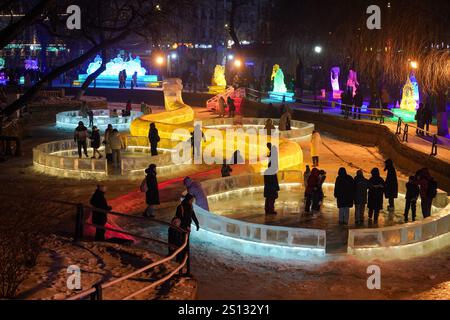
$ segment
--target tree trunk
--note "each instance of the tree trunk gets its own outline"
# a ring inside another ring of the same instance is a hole
[[[87,77],[81,87],[76,96],[75,100],[80,100],[84,95],[86,91],[90,85],[102,72],[106,70],[106,62],[107,58],[106,54],[106,50],[102,50],[102,63],[100,67],[94,72]]]
[[[239,52],[241,48],[241,46],[239,40],[236,33],[235,26],[235,19],[238,7],[240,6],[239,0],[233,0],[230,12],[229,25],[229,33],[231,37],[234,42],[234,46]]]
[[[437,95],[437,119],[438,135],[440,136],[444,136],[444,137],[449,135],[447,110],[446,109],[447,95],[445,91],[439,91]]]
[[[10,116],[16,111],[20,109],[33,98],[46,83],[53,80],[63,73],[64,73],[81,64],[93,56],[98,52],[124,39],[131,31],[125,31],[117,37],[107,40],[95,46],[82,55],[75,59],[61,66],[54,69],[49,73],[44,76],[41,80],[27,90],[24,95],[2,110],[2,114],[6,116]]]

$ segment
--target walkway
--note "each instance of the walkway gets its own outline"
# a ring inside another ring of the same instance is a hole
[[[420,137],[415,134],[415,128],[409,128],[408,142],[402,142],[410,147],[427,155],[430,155],[432,147],[432,137]],[[450,163],[450,138],[442,137],[438,137],[438,153],[436,158]],[[319,113],[319,104],[315,105],[300,103],[289,103],[291,109]],[[338,105],[334,108],[324,106],[323,111],[325,114],[345,118],[342,114],[340,106]],[[389,128],[391,132],[396,133],[397,125],[397,119],[393,119],[386,117],[384,125]],[[352,121],[361,121],[369,123],[379,123],[379,120],[370,121],[367,117],[370,113],[362,113],[366,115],[365,119],[355,120],[351,117],[347,120]],[[430,132],[437,133],[437,129],[436,125],[430,125]],[[268,103],[269,101],[263,99],[262,103]]]

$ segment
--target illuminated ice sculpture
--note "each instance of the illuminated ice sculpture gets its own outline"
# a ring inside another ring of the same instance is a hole
[[[212,81],[212,86],[208,86],[209,92],[209,93],[213,94],[217,94],[222,93],[226,90],[226,85],[227,85],[225,77],[225,67],[220,65],[216,65],[215,67],[213,76]]]
[[[127,60],[125,60],[119,55],[106,64],[106,70],[101,73],[96,79],[96,86],[103,87],[119,87],[119,72],[125,70],[127,75],[127,79],[131,80],[132,74],[137,73],[138,86],[143,87],[148,86],[152,83],[156,83],[158,79],[156,75],[146,75],[147,71],[146,69],[142,67],[142,62],[139,56],[135,56],[134,60],[130,54]],[[83,83],[89,75],[96,71],[102,65],[102,59],[98,54],[88,66],[86,74],[80,74],[75,82],[75,85]]]
[[[330,73],[331,86],[333,91],[333,99],[339,99],[341,96],[341,94],[339,82],[340,69],[338,66],[334,66],[336,67],[331,68]]]
[[[415,87],[418,90],[417,81],[416,82],[416,87],[409,76],[408,76],[405,84],[402,91],[402,97],[400,105],[400,108],[396,108],[392,110],[395,116],[402,119],[405,122],[413,123],[415,120],[416,111],[418,104],[416,100]]]
[[[352,89],[353,96],[355,96],[357,87],[359,86],[359,83],[357,79],[357,72],[351,69],[350,68],[347,83],[347,87],[353,88]]]
[[[118,77],[119,72],[125,69],[127,74],[130,78],[136,71],[138,76],[145,76],[147,70],[141,66],[141,61],[138,55],[134,60],[132,58],[130,53],[129,60],[126,61],[119,55],[106,64],[106,70],[101,73],[100,77],[107,76],[111,76]],[[87,71],[88,76],[89,75],[96,71],[100,67],[102,63],[102,59],[98,54],[93,62],[89,64]]]
[[[269,92],[269,95],[271,99],[281,101],[291,102],[293,101],[292,96],[293,98],[294,93],[288,92],[285,83],[284,78],[284,74],[282,70],[278,64],[274,64],[272,72],[271,79],[273,82],[273,91]]]
[[[415,99],[414,90],[414,86],[409,76],[407,79],[406,83],[403,88],[402,101],[401,99],[400,109],[406,111],[415,112],[417,107],[417,102]]]
[[[416,78],[415,75],[414,71],[413,71],[410,76],[410,79],[413,86],[413,90],[414,98],[417,104],[420,102],[420,96],[418,83]]]

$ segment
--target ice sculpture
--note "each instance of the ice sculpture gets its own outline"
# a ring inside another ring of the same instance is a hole
[[[333,92],[333,97],[334,99],[338,99],[341,97],[341,93],[339,83],[340,68],[338,66],[334,66],[336,67],[331,68],[330,75],[331,84]]]
[[[118,77],[119,71],[126,70],[127,75],[131,76],[136,71],[138,76],[145,76],[147,70],[141,66],[141,61],[138,55],[134,60],[132,58],[130,53],[129,58],[127,61],[122,60],[124,59],[119,55],[106,64],[106,71],[102,72],[101,76],[114,76]],[[101,66],[102,62],[102,58],[98,55],[94,58],[94,62],[90,63],[87,70],[88,75],[94,72]]]
[[[0,57],[0,69],[3,69],[5,66],[5,59]]]
[[[31,59],[27,59],[26,61],[25,59],[25,69],[28,70],[37,70],[39,69],[38,64],[37,58],[36,60]]]
[[[273,67],[271,78],[274,82],[274,87],[273,92],[278,93],[286,93],[287,89],[284,80],[284,74],[282,70],[278,64],[275,64]]]
[[[353,96],[355,96],[356,92],[356,90],[359,85],[357,78],[357,72],[351,69],[350,68],[347,83],[347,87],[351,87],[352,88]]]
[[[225,67],[220,65],[216,65],[215,67],[213,76],[212,80],[212,84],[213,85],[209,86],[208,85],[209,93],[217,95],[218,94],[223,93],[226,89],[226,85],[227,85],[225,77]]]
[[[412,82],[413,88],[414,99],[418,105],[419,101],[420,103],[420,96],[418,83],[414,72],[412,72],[410,76],[411,84]]]
[[[409,76],[407,79],[406,83],[403,88],[402,101],[401,99],[400,109],[403,110],[407,111],[416,112],[415,111],[417,107],[417,103],[414,96],[414,86]]]
[[[272,79],[274,84],[273,91],[269,92],[269,94],[270,98],[274,100],[285,101],[291,102],[292,101],[293,93],[288,93],[287,90],[284,80],[284,74],[282,70],[278,64],[275,64],[273,67],[271,78]]]

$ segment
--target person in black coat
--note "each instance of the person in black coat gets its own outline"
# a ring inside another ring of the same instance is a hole
[[[228,96],[227,101],[227,103],[229,111],[229,116],[230,118],[234,118],[235,114],[235,111],[236,109],[234,100],[230,97],[232,96]]]
[[[194,211],[193,206],[194,196],[188,193],[187,193],[181,203],[176,210],[176,218],[180,219],[180,228],[190,233],[191,227],[192,222],[194,222],[196,226],[196,230],[198,231],[200,227],[199,222]],[[188,238],[188,242],[186,248],[180,253],[180,257],[183,258],[185,254],[188,254],[188,259],[190,259],[190,242]],[[190,274],[190,264],[188,261],[187,266],[187,274]]]
[[[94,208],[101,209],[107,211],[111,211],[112,207],[108,205],[106,198],[105,199],[106,186],[98,185],[96,190],[90,199],[90,203]],[[107,212],[93,210],[92,215],[92,223],[101,226],[105,227],[107,220]],[[105,234],[106,230],[100,228],[96,228],[95,241],[105,241]]]
[[[181,221],[178,217],[174,217],[171,222],[171,226],[168,229],[168,243],[172,246],[169,246],[168,250],[168,254],[169,256],[173,254],[177,249],[174,247],[179,247],[183,245],[183,240],[184,234],[177,228],[180,228]],[[176,260],[178,263],[182,262],[183,258],[183,254],[179,253],[176,258]]]
[[[374,168],[371,172],[371,177],[369,180],[368,206],[369,210],[369,224],[373,223],[372,222],[372,216],[374,219],[374,223],[377,224],[380,210],[383,208],[383,199],[385,184],[384,180],[380,177],[380,173],[378,168]]]
[[[355,206],[355,221],[356,225],[362,225],[364,222],[364,217],[365,207],[367,203],[368,192],[369,186],[369,182],[364,176],[362,170],[358,170],[355,179],[354,177],[355,187],[355,196],[354,200]]]
[[[151,123],[149,132],[148,137],[151,149],[151,155],[154,156],[158,155],[157,148],[158,143],[160,140],[159,134],[157,129],[155,125],[155,123]]]
[[[357,89],[354,98],[354,108],[353,117],[355,120],[358,115],[358,119],[361,119],[361,112],[363,104],[363,96],[359,89]]]
[[[429,132],[429,127],[433,120],[433,116],[432,109],[430,103],[426,103],[424,108],[423,111],[423,123],[424,127],[427,132],[426,135],[429,136],[428,130]]]
[[[345,168],[340,168],[338,172],[338,176],[335,183],[334,196],[337,200],[337,205],[339,209],[339,225],[347,225],[349,217],[349,211],[352,206],[353,208],[354,194],[354,181],[352,177],[348,175]]]
[[[92,127],[92,132],[90,137],[91,141],[91,146],[93,149],[93,154],[92,158],[95,159],[96,159],[96,154],[98,154],[100,159],[102,158],[102,154],[97,150],[99,149],[101,144],[100,139],[101,141],[100,133],[99,129],[95,126]]]
[[[152,218],[154,217],[154,206],[160,204],[158,185],[156,174],[156,165],[152,164],[145,170],[146,176],[146,185],[147,183],[146,200],[147,208],[144,213],[144,216]]]
[[[265,209],[265,215],[276,215],[277,213],[275,210],[275,202],[278,197],[278,191],[280,191],[277,174],[272,172],[271,167],[271,162],[269,162],[268,168],[264,174],[264,187]]]
[[[410,176],[409,179],[408,183],[406,183],[406,188],[405,205],[404,220],[406,224],[408,221],[409,210],[411,209],[412,215],[412,221],[415,221],[416,217],[416,206],[417,200],[419,196],[420,190],[418,183],[415,176]]]
[[[388,210],[394,210],[394,199],[398,198],[398,184],[396,172],[393,162],[391,159],[389,159],[385,161],[385,167],[384,171],[387,171],[387,174],[385,182],[385,195],[386,197],[389,201]]]

